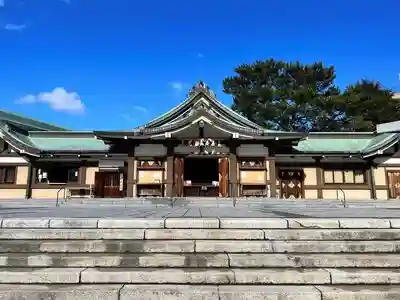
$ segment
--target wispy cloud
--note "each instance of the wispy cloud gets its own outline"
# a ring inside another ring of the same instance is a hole
[[[67,4],[70,4],[72,2],[69,0],[59,0]],[[0,1],[1,1],[2,0],[0,0]]]
[[[85,106],[80,97],[76,92],[67,92],[63,87],[56,87],[53,91],[49,92],[43,92],[35,95],[31,94],[26,95],[17,100],[17,104],[30,104],[43,103],[48,105],[52,109],[56,111],[61,111],[69,113],[83,113],[85,110]]]
[[[184,84],[182,82],[178,81],[173,81],[175,82],[170,82],[169,85],[172,89],[179,91],[183,91],[182,90],[184,86]]]
[[[121,114],[121,116],[126,122],[131,123],[135,122],[136,121],[135,118],[134,118],[128,114]]]
[[[21,31],[25,29],[26,28],[26,24],[6,24],[4,27],[4,29],[12,31]]]
[[[197,57],[200,58],[204,58],[204,54],[200,53],[197,53]]]
[[[148,109],[142,106],[136,106],[138,105],[134,106],[133,105],[133,109],[134,109],[140,112],[147,113],[148,113]]]
[[[0,7],[6,6],[5,5],[5,0],[0,0]]]

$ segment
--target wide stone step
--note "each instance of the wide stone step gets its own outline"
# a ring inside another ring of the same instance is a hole
[[[203,285],[150,285],[146,284],[142,285],[16,285],[0,284],[0,299],[5,300],[13,300],[17,299],[32,300],[45,299],[68,300],[129,300],[133,299],[138,300],[158,299],[179,300],[185,299],[190,300],[234,300],[238,299],[245,300],[261,299],[266,300],[322,300],[380,300],[397,299],[400,292],[400,286],[395,285],[363,286],[276,286],[266,285],[262,286],[252,285],[221,285],[217,286]]]
[[[27,240],[3,240],[0,244],[0,253],[22,253],[31,252],[29,253],[46,252],[50,253],[59,252],[63,253],[74,252],[97,253],[140,253],[144,252],[169,253],[194,252],[195,246],[195,241],[160,241],[128,240],[124,241],[102,240],[80,241],[49,241]]]
[[[345,253],[331,254],[321,254],[317,253],[313,254],[285,254],[259,253],[237,254],[228,253],[229,261],[229,266],[233,268],[262,268],[260,267],[269,268],[289,267],[296,268],[400,268],[400,254],[392,254],[388,253],[382,254],[349,254]]]
[[[173,286],[169,285],[127,285],[120,291],[121,300],[135,299],[142,300],[148,299],[189,300],[234,300],[239,299],[248,300],[252,299],[275,300],[292,300],[296,299],[309,300],[321,300],[321,294],[316,288],[309,286],[231,286],[227,286],[223,285],[219,286],[197,286],[177,285]]]
[[[262,253],[266,252],[281,253],[338,253],[342,252],[349,253],[372,253],[376,252],[395,253],[399,252],[400,246],[400,241],[264,241],[250,240],[246,241],[242,240],[110,240],[55,240],[51,241],[29,240],[2,240],[0,244],[0,253],[37,253],[44,252],[53,253],[57,252],[64,253],[80,252],[91,253],[182,253],[186,252],[211,253]]]
[[[226,230],[220,229],[189,229],[185,230],[163,229],[149,229],[145,231],[145,239],[169,239],[174,240],[181,239],[185,240],[190,239],[202,240],[211,239],[217,239],[228,240],[232,239],[241,240],[260,240],[264,239],[269,240],[400,240],[400,230],[396,229],[357,229],[347,230],[343,229],[331,230],[315,230],[317,229],[299,230],[290,229],[284,230],[255,230],[233,229]]]
[[[39,254],[0,254],[0,267],[54,267],[58,268],[65,267],[133,267],[131,268],[148,267],[154,268],[161,267],[168,267],[173,268],[177,267],[184,268],[201,268],[214,267],[229,268],[229,259],[228,255],[223,253],[215,254],[196,254],[192,253],[174,254],[161,253],[149,254],[140,253],[128,254],[100,254],[96,253],[84,254],[71,253]]]
[[[294,269],[187,269],[159,269],[143,268],[139,269],[109,268],[53,268],[19,269],[7,268],[5,269],[0,269],[0,283],[11,284],[48,284],[52,283],[59,284],[74,284],[78,283],[87,284],[110,284],[117,283],[126,284],[131,283],[146,284],[308,284],[330,284],[330,275],[328,271],[321,269],[308,269],[299,271]]]
[[[123,285],[62,285],[24,285],[16,284],[18,285],[0,284],[0,299],[5,300],[61,300],[120,300],[119,295]],[[136,299],[140,300],[140,298],[136,298]]]
[[[30,228],[31,229],[50,228],[65,229],[83,229],[81,228],[102,229],[192,229],[196,232],[194,229],[255,229],[303,229],[383,229],[392,230],[396,228],[400,230],[400,219],[350,219],[346,218],[338,219],[296,219],[290,218],[286,219],[280,218],[233,218],[227,217],[211,218],[196,218],[192,217],[180,218],[136,218],[132,217],[123,219],[104,218],[100,219],[94,218],[74,218],[64,219],[56,218],[52,219],[48,218],[27,219],[15,218],[1,220],[1,227],[4,229]]]
[[[184,230],[178,229],[72,229],[36,229],[32,230],[20,229],[0,229],[0,240],[7,240],[11,239],[20,240],[105,240],[169,240],[265,240],[305,240],[309,241],[314,240],[384,240],[400,240],[400,229],[284,229],[280,230],[242,229],[188,229]]]
[[[309,269],[281,268],[242,269],[234,268],[219,269],[211,268],[203,269],[159,268],[155,269],[149,268],[35,268],[2,268],[0,272],[0,284],[7,284],[111,284],[115,283],[124,284],[134,283],[142,284],[253,284],[304,285],[308,284],[327,285],[334,284],[339,285],[374,284],[400,284],[400,269],[394,269]]]
[[[400,291],[400,286],[392,285],[357,285],[353,286],[349,285],[342,285],[344,286],[336,285],[337,286],[331,285],[333,286],[315,286],[320,292],[323,300],[387,300],[392,299],[394,300],[399,299]],[[304,299],[294,297],[288,299]]]
[[[291,254],[257,253],[242,254],[222,253],[209,254],[205,253],[184,253],[180,254],[166,253],[160,253],[148,254],[144,253],[122,254],[101,254],[97,253],[85,254],[74,253],[18,254],[0,254],[0,267],[12,267],[16,268],[27,267],[41,267],[45,268],[52,267],[56,268],[69,267],[106,267],[139,268],[205,268],[209,267],[218,268],[226,268],[230,267],[235,268],[313,268],[400,268],[400,254],[348,254],[344,253],[332,254]]]
[[[400,241],[216,241],[207,240],[203,241],[195,241],[196,252],[241,253],[261,252],[288,253],[363,253],[386,252],[398,252],[400,248]]]
[[[264,230],[265,238],[267,240],[400,240],[400,229],[284,229],[282,230],[277,229],[273,230]]]

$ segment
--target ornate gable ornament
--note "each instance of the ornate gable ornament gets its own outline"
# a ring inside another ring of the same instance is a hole
[[[192,87],[189,91],[187,96],[190,97],[197,93],[202,92],[209,96],[213,97],[214,99],[216,96],[216,95],[204,82],[200,80],[199,82]]]

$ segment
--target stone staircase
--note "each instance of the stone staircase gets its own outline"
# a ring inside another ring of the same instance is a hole
[[[245,300],[249,299],[282,300],[373,300],[400,299],[400,219],[326,219],[242,218],[172,218],[88,219],[24,219],[11,218],[2,220],[0,234],[0,300],[59,300],[125,300],[129,299],[140,300]]]

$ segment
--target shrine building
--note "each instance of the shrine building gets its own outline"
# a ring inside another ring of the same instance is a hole
[[[375,132],[320,132],[304,133],[268,130],[250,121],[221,103],[216,96],[203,82],[199,82],[190,91],[186,100],[166,113],[138,128],[122,131],[73,131],[6,112],[0,111],[0,199],[46,198],[53,199],[67,196],[104,198],[115,197],[261,197],[267,198],[330,199],[348,199],[355,200],[400,198],[400,161],[399,142],[400,121],[379,125]]]

